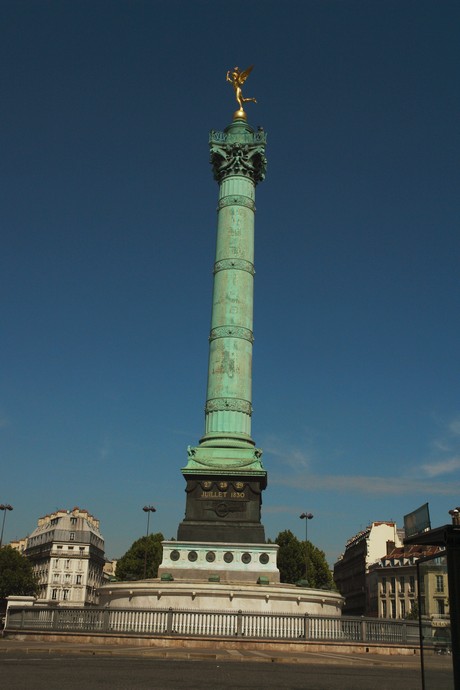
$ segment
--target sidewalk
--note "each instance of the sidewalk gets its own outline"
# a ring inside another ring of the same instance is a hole
[[[164,659],[208,660],[276,663],[295,664],[327,664],[372,666],[420,669],[420,657],[416,655],[389,656],[371,653],[304,652],[299,653],[282,651],[279,654],[275,651],[212,648],[212,644],[206,648],[194,646],[193,640],[188,641],[181,647],[146,647],[109,644],[41,641],[0,638],[0,659],[26,655],[91,655]]]

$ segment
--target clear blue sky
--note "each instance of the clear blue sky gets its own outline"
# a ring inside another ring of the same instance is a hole
[[[245,91],[260,102],[246,106],[251,123],[268,131],[267,180],[257,188],[253,438],[263,450],[270,483],[264,495],[263,520],[269,538],[286,528],[303,537],[302,510],[313,512],[308,535],[334,562],[348,538],[374,520],[396,520],[428,500],[434,526],[450,521],[447,511],[460,503],[460,339],[459,132],[460,4],[453,0],[298,0],[276,1],[4,0],[0,4],[1,270],[0,501],[15,506],[6,521],[5,540],[23,537],[34,529],[38,517],[59,508],[85,507],[100,519],[108,557],[119,557],[147,528],[142,505],[156,505],[152,528],[174,537],[185,508],[183,468],[188,444],[195,445],[203,432],[217,193],[209,165],[208,131],[226,127],[236,106],[224,73],[231,67],[256,64]]]

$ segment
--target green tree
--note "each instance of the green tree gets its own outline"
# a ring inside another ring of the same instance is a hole
[[[312,587],[319,589],[335,590],[336,589],[332,574],[326,559],[325,552],[315,546],[310,542],[308,542],[309,564],[309,581]],[[310,576],[310,568],[312,572]]]
[[[161,542],[165,539],[161,533],[157,533],[142,537],[134,542],[126,553],[118,560],[115,573],[117,580],[139,580],[144,579],[144,569],[146,563],[146,578],[153,578],[157,576],[159,566],[162,559],[162,549]]]
[[[278,567],[280,571],[280,576],[281,582],[293,584],[305,579],[306,571],[306,543],[297,539],[289,529],[279,533],[274,542],[279,545],[278,558]],[[331,573],[325,557],[325,553],[308,541],[307,547],[308,551],[308,585],[314,588],[335,589]]]
[[[35,595],[38,590],[38,584],[34,574],[30,561],[16,550],[9,546],[6,546],[0,549],[0,600],[11,595]]]
[[[277,564],[280,572],[280,579],[282,583],[295,583],[305,576],[305,555],[301,543],[289,529],[279,533],[274,542],[279,545]]]

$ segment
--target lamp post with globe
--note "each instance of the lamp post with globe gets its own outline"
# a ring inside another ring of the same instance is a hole
[[[156,512],[156,508],[150,505],[143,507],[143,511],[147,513],[147,526],[146,541],[144,559],[144,567],[143,578],[146,579],[147,565],[147,557],[148,543],[149,529],[149,525],[150,513]]]
[[[308,520],[310,520],[314,517],[312,513],[305,512],[300,515],[300,519],[305,519],[305,530],[306,538],[305,542],[306,546],[305,559],[305,580],[308,585]]]
[[[12,511],[13,507],[9,504],[0,504],[0,510],[3,511],[2,527],[0,537],[0,548],[2,547],[3,539],[4,528],[5,524],[6,514],[7,511]]]

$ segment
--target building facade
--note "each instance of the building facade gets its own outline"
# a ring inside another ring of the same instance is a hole
[[[17,551],[22,554],[24,554],[24,552],[27,546],[27,537],[18,540],[14,540],[9,543],[9,546]]]
[[[434,559],[423,568],[420,580],[421,590],[421,613],[423,617],[440,621],[448,617],[449,610],[448,605],[447,578],[445,566],[436,558],[436,554],[440,553],[441,549],[436,546],[412,546],[394,547],[390,543],[388,553],[376,563],[370,566],[368,577],[369,599],[369,608],[368,615],[384,618],[403,619],[416,615],[418,604],[417,560],[430,557]]]
[[[34,572],[38,580],[39,588],[37,603],[64,606],[77,606],[94,605],[98,604],[96,590],[103,584],[104,552],[104,541],[99,529],[99,521],[87,511],[76,507],[71,510],[60,510],[40,518],[37,527],[28,538],[24,554],[32,563]]]
[[[347,541],[345,551],[334,565],[333,578],[339,592],[346,599],[342,614],[349,615],[366,615],[370,609],[369,600],[370,596],[367,577],[371,564],[377,562],[387,550],[387,541],[398,547],[402,545],[402,534],[397,528],[396,523],[391,521],[384,521],[380,522],[373,522],[365,529]]]

